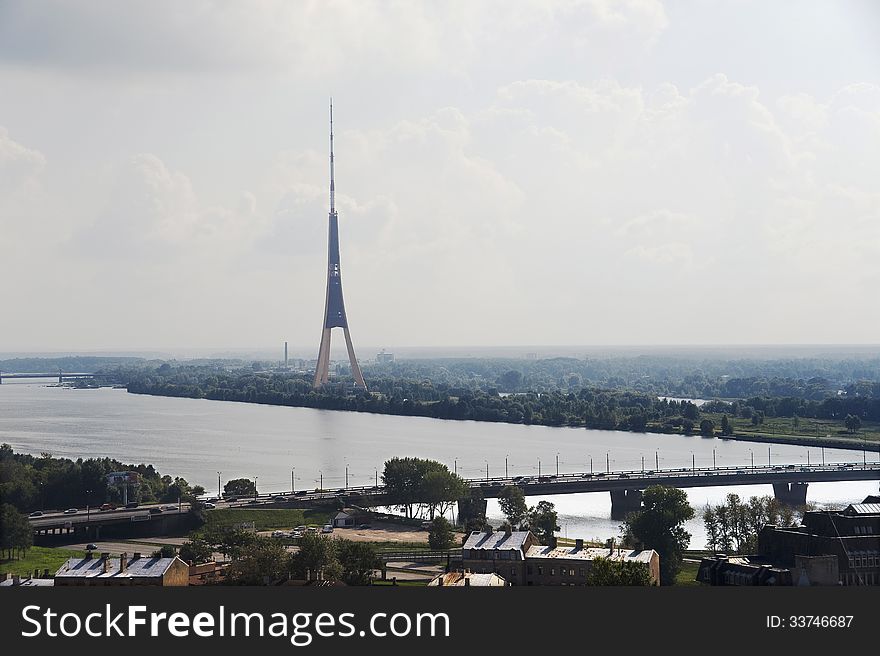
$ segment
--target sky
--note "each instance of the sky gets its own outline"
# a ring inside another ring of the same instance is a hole
[[[334,98],[337,191],[344,293],[352,336],[364,359],[381,347],[490,345],[765,344],[877,344],[880,334],[880,5],[871,1],[754,1],[564,0],[232,2],[0,0],[0,351],[72,351],[293,346],[318,348],[326,282],[328,185],[328,100]]]

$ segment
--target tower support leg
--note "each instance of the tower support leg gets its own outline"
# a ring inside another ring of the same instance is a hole
[[[331,338],[331,328],[325,327],[322,332],[322,336],[319,351],[317,364],[313,386],[318,387],[329,382],[329,358]]]
[[[355,380],[355,383],[361,388],[366,389],[366,385],[363,376],[355,355],[349,330],[347,325],[343,327],[346,344],[349,357],[352,374]]]

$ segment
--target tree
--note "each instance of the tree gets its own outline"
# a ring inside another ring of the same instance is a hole
[[[33,545],[33,531],[27,517],[10,504],[4,503],[0,509],[0,552],[8,553],[8,559],[19,558]]]
[[[361,542],[357,542],[341,538],[335,538],[335,547],[336,557],[340,565],[342,578],[348,585],[369,585],[375,570],[382,566],[376,550],[372,544]]]
[[[174,546],[166,544],[161,547],[160,549],[153,552],[152,556],[158,558],[170,558],[176,556],[176,551]]]
[[[522,489],[518,486],[505,486],[498,499],[500,509],[505,516],[512,527],[521,524],[528,514],[528,509]]]
[[[593,560],[587,578],[587,585],[598,586],[651,586],[650,571],[644,563],[634,561],[614,560],[604,557],[600,557]]]
[[[432,518],[438,512],[442,515],[450,505],[468,494],[468,486],[461,477],[449,471],[445,464],[431,460],[408,457],[406,458],[394,458],[386,461],[382,477],[386,488],[386,495],[390,505],[403,509],[407,517],[413,517],[416,504],[424,507]]]
[[[456,474],[450,472],[446,466],[439,463],[434,463],[439,466],[428,471],[424,476],[419,487],[420,502],[427,506],[430,518],[434,520],[435,512],[444,515],[451,505],[468,494],[469,487],[465,481]]]
[[[700,423],[700,432],[702,436],[707,437],[712,437],[714,434],[715,425],[713,421],[709,419],[703,419]]]
[[[715,506],[707,505],[703,512],[703,519],[707,534],[707,548],[716,551],[728,553],[753,553],[757,550],[758,534],[765,525],[772,524],[779,526],[795,526],[799,521],[797,514],[771,496],[752,497],[744,504],[737,494],[728,494],[724,502]]]
[[[546,501],[540,501],[537,505],[529,509],[528,520],[529,528],[544,545],[550,544],[554,536],[555,531],[561,529],[557,524],[558,517],[553,503]]]
[[[329,580],[338,580],[342,575],[342,567],[337,558],[336,546],[338,542],[324,537],[318,534],[306,533],[299,541],[299,551],[292,557],[291,566],[295,577],[310,580],[321,578]]]
[[[224,494],[232,496],[255,496],[257,493],[255,482],[251,480],[243,478],[229,480],[224,486]]]
[[[454,535],[451,524],[442,516],[438,516],[433,519],[429,531],[428,542],[430,549],[443,550],[451,548],[454,543]]]
[[[861,422],[860,418],[856,415],[852,414],[848,414],[845,418],[844,422],[846,427],[851,434],[857,432],[861,426]]]
[[[682,422],[682,426],[684,434],[688,435],[692,434],[694,427],[694,422],[689,419],[684,419]]]
[[[290,558],[283,545],[277,541],[266,538],[257,538],[237,560],[233,561],[227,571],[226,580],[228,584],[239,585],[270,585],[289,578],[291,569]]]
[[[726,414],[722,416],[721,425],[721,432],[722,436],[728,436],[733,435],[733,429],[731,423],[728,418]]]
[[[625,542],[634,548],[653,549],[659,554],[660,560],[661,585],[674,585],[675,577],[681,566],[682,554],[689,544],[691,536],[684,528],[683,524],[694,517],[694,509],[689,505],[685,493],[680,489],[656,485],[647,488],[642,495],[642,509],[627,516],[623,524]]]
[[[190,540],[182,544],[179,551],[179,557],[186,562],[193,564],[208,562],[213,560],[213,550],[209,544],[200,538],[195,537]]]

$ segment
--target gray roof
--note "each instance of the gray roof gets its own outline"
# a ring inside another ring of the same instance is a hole
[[[106,574],[104,570],[104,558],[85,558],[81,557],[68,559],[56,573],[55,578],[154,578],[163,576],[175,561],[180,559],[176,557],[142,557],[130,560],[124,572],[120,572],[120,559],[116,557],[108,558],[108,568]]]
[[[880,515],[880,503],[862,503],[860,504],[852,504],[844,511],[846,514],[867,515]]]
[[[514,531],[510,533],[500,532],[502,531],[489,533],[475,531],[469,535],[463,547],[465,549],[506,550],[513,549],[518,550],[522,549],[529,535],[529,531]]]
[[[638,551],[626,549],[616,549],[612,551],[607,548],[593,548],[559,547],[553,548],[548,546],[534,545],[526,553],[526,559],[555,559],[591,561],[597,558],[606,558],[616,561],[635,561],[649,564],[655,552],[651,550],[644,550]]]

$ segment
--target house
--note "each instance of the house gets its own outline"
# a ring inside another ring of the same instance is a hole
[[[717,554],[713,557],[702,559],[695,580],[706,585],[717,586],[789,586],[793,584],[792,573],[789,569],[773,567],[759,556],[740,556],[730,557],[724,554]]]
[[[189,586],[197,585],[220,584],[225,583],[226,573],[229,563],[219,563],[212,561],[210,562],[189,565]]]
[[[334,528],[353,528],[363,523],[367,523],[370,518],[369,513],[363,510],[355,508],[344,508],[333,517],[332,524]]]
[[[435,576],[427,585],[438,587],[448,586],[457,587],[502,587],[510,585],[504,578],[494,573],[475,573],[464,571],[466,572],[456,572],[442,573]]]
[[[167,586],[187,586],[189,582],[189,566],[178,557],[144,557],[136,551],[130,560],[125,552],[118,558],[111,558],[108,553],[102,553],[100,558],[94,558],[89,551],[85,556],[68,559],[55,574],[55,586],[123,586],[144,585]]]
[[[462,560],[463,568],[475,573],[492,573],[499,574],[513,585],[525,585],[525,553],[531,546],[539,544],[538,539],[529,531],[486,532],[474,531],[469,535],[462,548]]]
[[[608,558],[642,563],[647,568],[653,585],[659,585],[659,555],[653,550],[634,550],[607,548],[585,548],[583,540],[576,540],[574,546],[545,546],[529,531],[510,531],[506,532],[472,532],[462,548],[462,567],[474,573],[497,573],[513,585],[586,585],[593,561],[598,558]]]
[[[534,545],[526,551],[526,585],[587,585],[593,562],[600,558],[616,561],[635,562],[643,564],[649,574],[651,585],[659,585],[660,579],[659,554],[653,550],[633,550],[614,547],[613,542],[606,548],[584,547],[583,540],[577,539],[574,546],[552,546]]]

